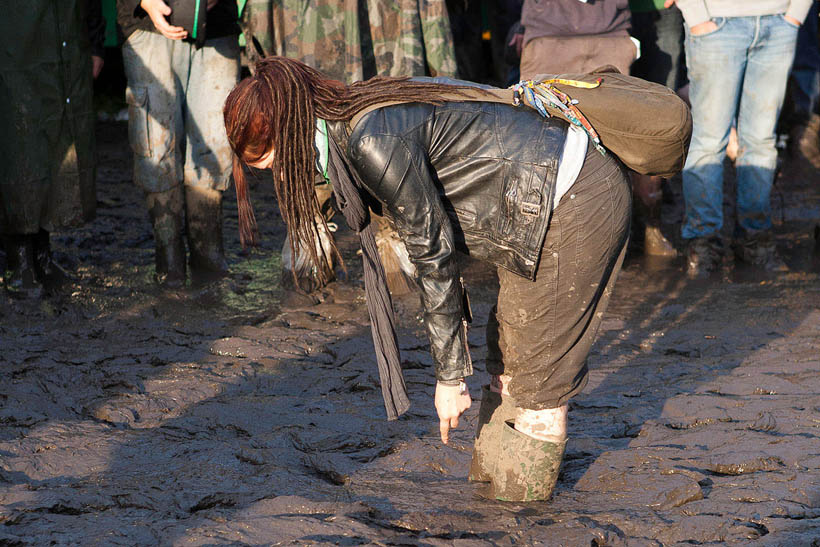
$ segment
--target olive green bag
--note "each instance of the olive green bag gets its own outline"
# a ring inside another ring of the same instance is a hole
[[[519,83],[508,89],[466,87],[442,96],[442,100],[495,102],[513,105],[525,104],[547,115],[558,116],[584,128],[594,144],[612,152],[629,168],[641,174],[669,177],[682,170],[691,138],[693,120],[687,104],[669,88],[618,72],[614,66],[605,66],[586,74],[539,75],[534,80]],[[367,113],[375,109],[403,102],[396,101],[372,105],[357,113],[350,122],[351,129]]]

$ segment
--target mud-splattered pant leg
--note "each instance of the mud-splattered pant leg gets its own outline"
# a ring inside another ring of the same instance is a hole
[[[126,100],[129,106],[129,138],[134,154],[134,179],[136,184],[147,192],[164,192],[182,184],[220,190],[228,188],[231,154],[222,119],[222,106],[227,95],[239,78],[239,50],[236,37],[231,36],[209,40],[199,50],[190,42],[170,40],[157,33],[136,30],[123,45],[123,57],[127,81]]]
[[[588,375],[586,360],[600,324],[624,257],[629,230],[631,207],[631,191],[622,164],[610,156],[605,158],[591,148],[585,164],[576,182],[562,198],[551,219],[535,280],[531,281],[499,268],[500,289],[497,306],[498,341],[494,351],[492,316],[488,327],[488,373],[511,375],[509,390],[519,408],[538,410],[561,406],[585,387]]]

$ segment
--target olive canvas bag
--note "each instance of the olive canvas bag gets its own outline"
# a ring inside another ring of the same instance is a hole
[[[583,74],[539,75],[534,79],[506,89],[460,88],[452,94],[441,94],[444,101],[471,101],[494,102],[517,106],[523,104],[540,111],[543,115],[558,116],[584,128],[596,146],[605,148],[614,154],[629,168],[641,174],[669,177],[682,170],[690,142],[692,130],[692,118],[688,105],[669,88],[635,77],[622,74],[614,67],[608,65]],[[404,101],[391,101],[371,105],[358,112],[349,122],[352,129],[367,112]]]

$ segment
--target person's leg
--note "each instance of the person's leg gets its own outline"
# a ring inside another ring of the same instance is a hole
[[[683,37],[684,31],[682,15],[676,7],[649,12],[637,12],[632,14],[633,34],[641,43],[641,57],[632,64],[631,71],[632,75],[663,85],[675,90],[679,81],[680,63],[683,50]],[[660,230],[661,221],[662,185],[662,177],[643,175],[632,172],[631,176],[633,185],[635,207],[633,221],[633,242],[642,243],[645,256],[676,256],[677,251]]]
[[[749,245],[741,245],[739,258],[765,266],[774,251],[773,244],[760,234],[772,228],[770,197],[777,161],[776,138],[775,129],[785,95],[790,66],[789,60],[793,58],[798,29],[779,15],[752,18],[757,26],[756,38],[749,49],[747,66],[741,95],[738,122],[739,154],[736,161],[737,175],[737,220],[739,241],[752,239],[757,242],[763,237],[761,253],[748,254]],[[782,264],[775,264],[778,270]]]
[[[720,261],[719,235],[723,224],[723,162],[730,131],[735,114],[746,64],[746,50],[754,36],[754,25],[746,18],[717,18],[718,29],[706,35],[693,36],[687,31],[685,47],[690,87],[693,121],[693,132],[688,155],[683,171],[683,192],[685,203],[685,218],[682,228],[682,238],[688,241],[687,258],[690,275],[702,276],[716,269]]]
[[[818,11],[820,4],[814,1],[806,18],[799,30],[791,75],[793,82],[791,97],[794,103],[795,123],[806,122],[811,114],[815,112],[820,94],[820,44],[818,44]]]
[[[818,37],[818,11],[820,4],[815,1],[798,33],[797,44],[791,76],[791,96],[793,107],[789,132],[789,149],[792,157],[804,171],[814,168],[820,168],[820,112],[818,112],[818,101],[820,97],[820,37]]]
[[[200,50],[190,46],[187,52],[175,59],[177,73],[186,76],[185,91],[185,136],[186,146],[184,172],[187,220],[187,234],[192,275],[196,280],[205,281],[227,274],[222,235],[222,193],[229,185],[232,153],[225,134],[222,109],[226,96],[239,80],[239,48],[236,35],[208,40]]]
[[[43,285],[36,272],[34,249],[34,234],[3,234],[2,238],[6,259],[6,269],[4,273],[4,287],[7,293],[14,298],[27,299],[39,298],[43,293]]]
[[[129,106],[129,139],[134,155],[134,183],[144,190],[155,239],[156,267],[156,280],[159,284],[171,287],[181,286],[185,280],[185,249],[182,234],[184,220],[183,216],[181,146],[182,105],[179,83],[172,66],[174,50],[178,43],[153,32],[135,31],[123,45],[123,60],[127,79],[126,100]]]
[[[498,306],[500,365],[492,367],[497,377],[510,379],[505,384],[518,409],[517,416],[502,429],[499,456],[491,476],[493,495],[499,499],[512,500],[544,499],[554,486],[566,436],[567,401],[582,389],[587,380],[587,357],[601,321],[625,253],[631,210],[631,193],[625,171],[619,162],[610,156],[604,158],[591,148],[578,179],[554,211],[544,244],[535,281],[526,280],[503,270],[499,271],[500,288]],[[515,472],[517,465],[525,471]]]

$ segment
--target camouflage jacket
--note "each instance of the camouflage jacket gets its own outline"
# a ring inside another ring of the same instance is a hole
[[[330,76],[348,83],[377,75],[404,76],[436,75],[454,77],[456,73],[456,59],[445,0],[281,0],[247,0],[241,23],[248,43],[248,54],[251,64],[266,55],[281,55],[301,60]]]

